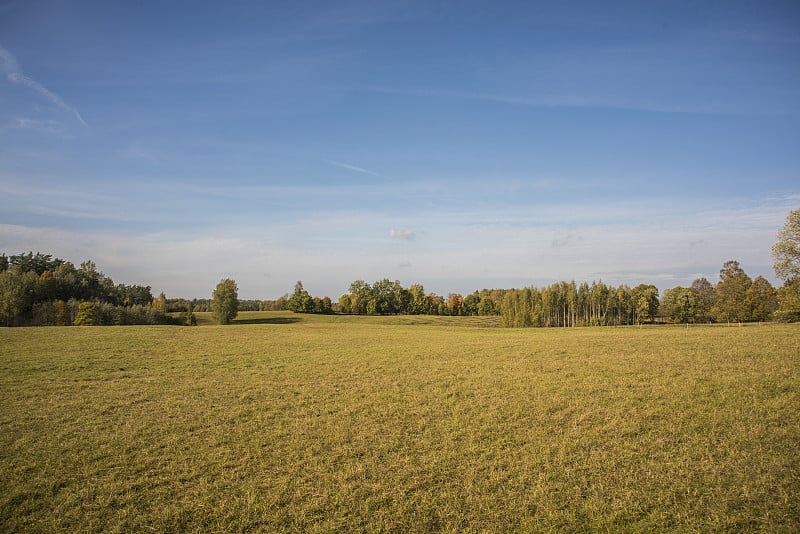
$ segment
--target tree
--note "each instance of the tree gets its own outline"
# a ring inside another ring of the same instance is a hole
[[[800,278],[797,278],[787,283],[777,291],[777,297],[779,305],[778,309],[775,314],[775,317],[784,321],[800,321]]]
[[[462,311],[463,315],[472,316],[478,315],[478,309],[481,298],[476,290],[475,292],[468,295],[463,299],[462,306]]]
[[[343,294],[339,299],[339,310],[341,313],[348,314],[352,313],[351,298],[349,294]]]
[[[496,315],[495,303],[491,297],[487,296],[483,296],[480,300],[478,307],[478,315],[485,316]]]
[[[447,315],[458,316],[462,315],[462,310],[463,298],[460,294],[454,293],[450,293],[448,297],[446,305],[448,312],[447,310]]]
[[[212,308],[213,316],[221,325],[230,324],[238,314],[239,303],[238,298],[238,288],[236,282],[231,279],[223,279],[216,287],[212,294]]]
[[[793,321],[800,320],[800,208],[789,213],[783,229],[778,234],[778,240],[772,248],[772,253],[774,261],[774,270],[777,276],[784,281],[784,286],[779,289],[777,295],[779,306],[776,315],[779,319]]]
[[[720,280],[715,288],[715,299],[712,314],[716,320],[723,322],[741,322],[749,319],[749,313],[747,301],[747,292],[753,282],[739,265],[738,261],[731,260],[725,262],[720,272]]]
[[[367,313],[367,307],[372,295],[372,291],[370,285],[363,280],[357,280],[352,282],[349,288],[349,293],[351,301],[351,313],[356,314],[363,314]]]
[[[768,280],[761,276],[757,276],[752,282],[746,293],[746,303],[748,307],[749,315],[748,319],[755,321],[767,321],[778,308],[778,303],[776,293],[773,287]]]
[[[661,301],[661,313],[676,323],[684,323],[695,322],[696,311],[697,307],[696,305],[695,294],[691,289],[678,286],[672,289],[665,290],[664,294]]]
[[[23,272],[16,266],[12,266],[0,273],[0,320],[6,326],[13,326],[20,323],[21,317],[28,315],[34,302],[35,290],[39,278],[34,271]]]
[[[81,302],[79,305],[77,315],[74,322],[74,326],[93,326],[95,323],[96,315],[95,302]]]
[[[184,319],[183,324],[186,326],[197,326],[197,320],[193,310],[191,302],[189,302],[187,308]]]
[[[795,279],[800,278],[800,208],[789,212],[784,228],[778,234],[778,240],[772,248],[772,254],[774,261],[774,270],[777,276],[786,282]]]
[[[297,281],[294,288],[294,292],[287,302],[287,308],[296,313],[313,313],[315,310],[315,305],[314,301],[308,292],[305,290],[301,281]]]
[[[711,312],[715,296],[713,286],[706,278],[702,277],[693,281],[690,289],[694,295],[695,307],[695,318],[696,322],[708,322],[712,319]]]
[[[651,322],[657,313],[659,304],[658,289],[653,285],[640,284],[632,290],[633,306],[633,310],[635,314],[635,321],[638,325],[646,321]]]
[[[157,298],[153,300],[151,305],[154,309],[166,314],[168,310],[167,300],[165,295],[162,291]]]
[[[374,282],[372,286],[372,297],[368,305],[367,313],[372,314],[378,314],[383,315],[397,313],[397,308],[396,295],[394,289],[394,284],[388,279],[384,279]]]
[[[409,288],[410,300],[408,308],[408,313],[417,315],[420,314],[426,314],[429,310],[429,306],[423,285],[419,284],[414,284]]]

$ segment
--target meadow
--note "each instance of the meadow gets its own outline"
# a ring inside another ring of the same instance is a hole
[[[0,329],[0,531],[392,531],[396,532],[621,531],[747,531],[798,532],[800,520],[800,326],[792,325],[545,329],[501,329],[485,318],[309,316],[280,313],[243,313],[233,326],[213,326],[203,313],[198,327],[59,327]]]

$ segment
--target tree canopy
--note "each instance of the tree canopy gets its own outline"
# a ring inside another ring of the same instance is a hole
[[[230,324],[234,318],[238,315],[239,304],[238,297],[238,288],[236,283],[233,279],[226,278],[219,282],[212,294],[212,310],[213,316],[217,322],[223,325]]]
[[[772,253],[774,261],[774,270],[777,276],[786,282],[800,278],[800,208],[789,212],[784,228],[778,234],[778,240],[774,245],[772,249]]]

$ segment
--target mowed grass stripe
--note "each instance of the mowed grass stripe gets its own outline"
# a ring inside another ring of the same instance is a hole
[[[466,531],[597,530],[744,530],[793,531],[799,528],[800,469],[797,451],[800,440],[800,329],[793,325],[734,328],[511,330],[437,323],[408,325],[396,318],[304,317],[296,323],[286,314],[251,314],[247,324],[193,328],[159,327],[5,329],[0,331],[0,525],[3,531],[82,530]]]

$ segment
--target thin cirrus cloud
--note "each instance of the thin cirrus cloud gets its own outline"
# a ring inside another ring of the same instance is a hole
[[[45,87],[35,80],[23,74],[16,59],[12,53],[0,45],[0,63],[5,74],[8,80],[15,84],[26,87],[43,98],[48,101],[53,105],[71,114],[84,126],[88,126],[77,109],[69,105],[59,96]]]
[[[354,165],[338,161],[332,160],[327,161],[332,165],[344,169],[363,174],[365,174],[377,177],[380,175],[373,171]]]

